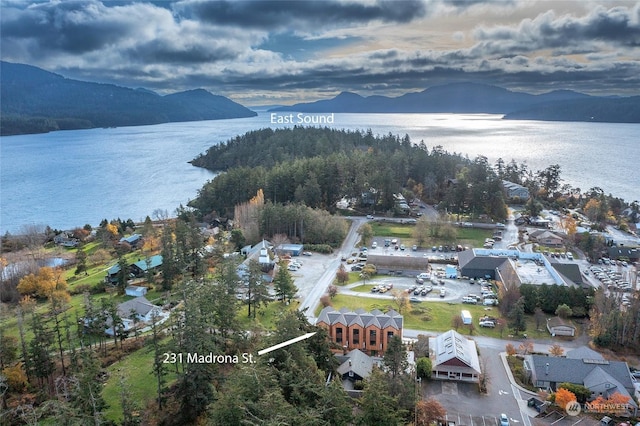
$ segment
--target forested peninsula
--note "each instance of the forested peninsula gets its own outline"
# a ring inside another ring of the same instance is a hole
[[[472,160],[457,153],[448,153],[438,146],[428,148],[425,142],[413,143],[407,134],[403,137],[391,134],[378,136],[369,131],[350,131],[327,128],[294,127],[274,130],[269,128],[250,132],[210,148],[206,153],[193,160],[191,164],[222,173],[204,186],[190,205],[204,215],[232,216],[236,205],[247,202],[261,189],[266,203],[278,204],[297,203],[334,213],[337,209],[336,203],[343,198],[358,200],[379,212],[394,214],[396,207],[394,194],[409,191],[430,203],[444,203],[455,210],[456,206],[476,215],[486,214],[500,221],[506,217],[506,208],[500,178],[484,156]],[[451,190],[451,181],[457,177],[474,183],[472,188],[461,193]]]

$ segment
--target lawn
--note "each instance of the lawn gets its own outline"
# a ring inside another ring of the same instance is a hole
[[[413,235],[414,225],[407,224],[385,223],[376,222],[371,224],[374,236],[381,237],[400,238],[405,245],[410,246],[414,244],[414,240]],[[478,247],[482,247],[484,243],[485,239],[492,236],[492,230],[473,228],[455,228],[457,232],[457,237],[454,243],[465,246]],[[424,245],[425,247],[442,245],[446,244],[450,245],[453,242],[442,238],[428,238]]]
[[[373,231],[374,236],[384,237],[407,238],[412,238],[414,226],[408,224],[386,223],[375,222],[370,224]]]
[[[242,305],[238,313],[237,318],[240,324],[240,328],[248,330],[252,329],[256,327],[260,328],[261,327],[267,330],[274,330],[279,317],[283,312],[295,310],[299,305],[299,301],[295,300],[288,304],[287,306],[280,301],[275,301],[268,303],[266,307],[261,307],[257,312],[255,320],[247,316],[248,310],[247,305],[243,304]]]
[[[111,420],[117,423],[122,422],[122,407],[121,403],[122,381],[129,387],[130,399],[138,404],[137,409],[144,409],[148,401],[153,401],[157,396],[157,384],[156,377],[152,374],[153,356],[153,345],[142,348],[108,367],[109,377],[103,388],[102,395],[108,406],[104,413],[107,420]],[[176,380],[177,376],[174,369],[167,368],[166,386],[170,386]]]

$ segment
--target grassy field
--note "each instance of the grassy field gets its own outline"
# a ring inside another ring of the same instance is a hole
[[[247,305],[242,305],[238,313],[237,318],[240,323],[240,328],[249,330],[258,327],[267,330],[274,330],[277,322],[282,313],[294,310],[299,306],[299,301],[295,300],[286,305],[280,301],[272,301],[265,307],[261,307],[256,314],[256,319],[250,318],[247,316],[248,310]]]
[[[414,225],[407,224],[385,223],[376,222],[371,224],[374,236],[379,237],[400,238],[405,245],[410,246],[414,244],[414,240],[413,235]],[[484,243],[485,239],[492,236],[492,230],[472,228],[456,228],[457,232],[457,238],[453,243],[465,246],[482,247]],[[447,244],[452,244],[452,242],[441,238],[430,238],[425,242],[425,247],[436,246]]]
[[[156,377],[152,374],[153,354],[153,346],[148,346],[128,355],[120,361],[113,364],[107,368],[109,377],[103,388],[102,395],[108,406],[104,413],[107,420],[112,420],[119,424],[122,420],[121,389],[121,379],[129,388],[130,400],[138,404],[138,409],[144,409],[148,402],[154,401],[157,396],[157,386]],[[166,386],[170,386],[176,380],[177,376],[174,369],[167,368]]]

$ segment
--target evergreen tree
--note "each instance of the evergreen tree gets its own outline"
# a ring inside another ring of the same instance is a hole
[[[408,369],[407,353],[406,349],[399,336],[394,335],[389,339],[387,348],[383,356],[383,364],[391,374],[392,378],[394,378],[398,375],[402,374]]]
[[[360,413],[356,420],[356,425],[367,426],[392,426],[401,424],[401,416],[398,410],[398,403],[397,399],[391,396],[388,389],[388,378],[383,372],[376,368],[374,368],[370,376],[365,381],[363,396],[358,402],[360,409]]]
[[[124,254],[120,253],[118,258],[118,262],[119,270],[117,274],[117,283],[116,285],[118,290],[118,294],[125,294],[125,289],[127,285],[129,272],[129,266],[124,256]]]
[[[162,231],[161,244],[162,248],[161,253],[163,261],[161,266],[162,276],[162,290],[171,290],[181,272],[176,259],[176,251],[173,231],[173,227],[170,223],[166,223]]]
[[[154,352],[154,358],[152,370],[157,382],[157,402],[159,411],[163,409],[163,399],[162,394],[166,380],[166,365],[164,362],[164,357],[160,340],[158,317],[154,314],[152,317],[152,344]]]
[[[211,307],[205,294],[210,289],[196,282],[187,282],[183,291],[184,300],[184,317],[181,331],[183,335],[181,352],[185,354],[201,354],[218,353],[218,349],[211,333],[209,333],[210,326],[207,322],[209,318]],[[215,393],[212,382],[215,374],[215,365],[203,363],[186,363],[186,359],[183,359],[183,373],[179,376],[177,386],[177,395],[179,395],[180,413],[184,422],[191,423],[205,412],[209,404],[213,401]]]
[[[274,288],[279,299],[283,300],[283,303],[287,303],[287,300],[291,300],[295,294],[297,289],[291,276],[284,263],[281,263],[278,268],[276,275],[273,281]]]
[[[31,330],[34,337],[29,343],[29,365],[31,369],[31,373],[38,381],[41,387],[47,384],[48,380],[55,370],[55,365],[51,356],[51,347],[53,343],[53,337],[51,333],[47,328],[40,314],[33,312],[31,318]]]
[[[526,319],[524,309],[524,298],[520,297],[508,314],[509,322],[508,321],[509,328],[513,330],[516,335],[520,332],[526,330]]]
[[[260,305],[266,305],[270,298],[269,292],[263,277],[263,273],[258,262],[254,260],[250,260],[249,263],[248,274],[246,278],[246,281],[248,289],[248,317],[256,318],[257,311]]]
[[[213,328],[220,333],[223,340],[229,337],[238,327],[237,317],[238,307],[236,296],[238,289],[238,277],[236,269],[236,263],[231,259],[224,259],[216,268],[217,289],[213,294],[212,306]]]
[[[77,369],[74,373],[75,381],[75,385],[71,393],[71,404],[77,411],[82,424],[98,425],[103,424],[103,418],[102,411],[106,408],[106,404],[102,396],[102,384],[97,378],[101,370],[98,359],[93,351],[89,349],[83,349],[80,353],[80,362]]]

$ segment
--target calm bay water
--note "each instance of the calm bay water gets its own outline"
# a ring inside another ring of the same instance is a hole
[[[271,124],[269,113],[261,113],[255,118],[165,124],[159,125],[55,132],[47,134],[0,137],[0,232],[19,232],[23,225],[47,225],[59,229],[68,229],[88,223],[96,226],[104,217],[141,220],[156,209],[163,209],[172,214],[178,205],[196,197],[198,189],[216,175],[187,163],[210,146],[253,129],[285,126]],[[370,130],[377,134],[408,134],[414,142],[424,141],[429,148],[440,144],[446,151],[466,154],[471,158],[483,154],[493,164],[497,158],[526,162],[530,169],[539,170],[556,163],[561,165],[563,181],[583,190],[596,186],[628,201],[640,200],[640,178],[637,173],[640,162],[640,124],[540,122],[503,120],[498,115],[428,114],[335,114],[334,128]]]

